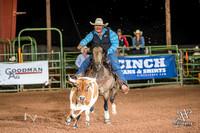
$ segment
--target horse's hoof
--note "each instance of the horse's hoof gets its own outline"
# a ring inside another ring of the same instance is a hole
[[[85,126],[89,126],[89,121],[85,121]]]
[[[110,119],[106,119],[105,122],[105,124],[111,124],[111,120]]]
[[[73,129],[76,129],[77,128],[77,124],[75,123],[73,127]]]

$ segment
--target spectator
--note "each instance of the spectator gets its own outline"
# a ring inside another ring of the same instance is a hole
[[[195,48],[195,52],[193,54],[194,57],[192,58],[192,62],[195,63],[199,63],[200,62],[200,58],[199,57],[200,53],[199,46],[195,46],[194,50]],[[195,65],[194,64],[193,69],[200,69],[200,65]],[[194,58],[195,56],[197,58]]]
[[[133,32],[135,36],[133,39],[133,48],[134,46],[133,50],[133,54],[137,54],[137,50],[141,51],[140,52],[140,54],[144,54],[144,49],[146,48],[140,48],[145,46],[145,41],[143,35],[142,37],[143,32],[139,30],[135,30],[137,31]]]
[[[200,51],[199,53],[200,49],[199,51],[199,46],[197,46],[193,49],[195,49],[195,53],[194,51],[193,55],[200,55]]]
[[[89,47],[88,49],[87,46],[85,46],[81,49],[81,53],[83,54],[78,55],[78,56],[75,62],[76,66],[79,68],[85,59],[89,57],[90,55],[86,53],[89,51]]]
[[[12,62],[16,62],[16,57],[15,56],[11,56],[13,57],[9,58],[9,61]]]
[[[129,44],[125,36],[121,34],[123,33],[122,32],[120,28],[119,30],[118,28],[117,33],[119,41],[119,46],[122,47],[129,47]],[[124,52],[120,52],[121,50],[121,49],[119,50],[118,48],[116,51],[118,55],[123,56],[124,56]],[[123,50],[121,51],[125,50],[127,49],[122,49]]]

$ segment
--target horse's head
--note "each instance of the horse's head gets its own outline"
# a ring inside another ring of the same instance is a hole
[[[103,60],[104,56],[102,47],[96,46],[98,47],[94,47],[93,50],[93,56],[94,64],[97,70],[101,68],[103,64]]]

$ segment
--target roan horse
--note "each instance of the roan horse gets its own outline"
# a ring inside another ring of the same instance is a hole
[[[108,102],[109,98],[112,105],[112,114],[115,115],[116,115],[116,106],[114,102],[115,98],[120,86],[120,82],[114,77],[111,70],[111,66],[107,63],[105,63],[106,61],[106,57],[104,53],[103,54],[103,50],[101,47],[97,46],[98,47],[94,47],[92,52],[93,54],[93,60],[92,60],[90,65],[86,71],[85,70],[85,74],[86,72],[88,77],[94,77],[98,78],[96,79],[98,86],[99,90],[99,94],[104,97],[104,111],[105,123],[107,124],[111,124],[111,122],[108,109]],[[111,97],[110,95],[110,91],[112,91]],[[104,67],[107,66],[108,68]],[[110,71],[109,69],[110,66]]]

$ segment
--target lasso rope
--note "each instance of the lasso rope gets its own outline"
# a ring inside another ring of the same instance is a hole
[[[183,72],[184,77],[189,77],[189,76],[193,78],[196,78],[194,76],[189,73],[188,63],[189,61],[188,55],[187,51],[185,51],[185,55],[186,65],[186,72],[184,69]],[[184,51],[183,54],[184,56]],[[185,75],[185,73],[186,73],[186,74]]]

